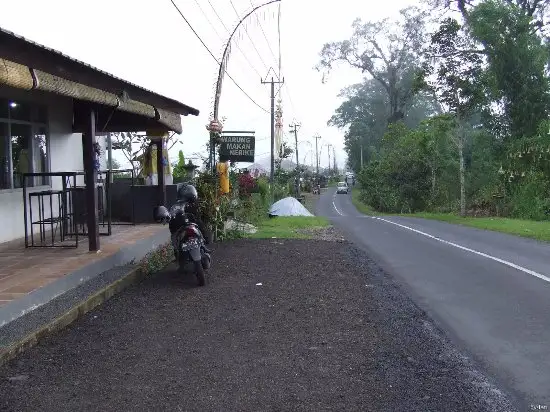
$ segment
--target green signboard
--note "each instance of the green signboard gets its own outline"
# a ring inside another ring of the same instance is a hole
[[[220,161],[245,162],[254,162],[255,148],[255,137],[252,135],[222,135],[220,138],[221,141],[219,147],[219,151]]]

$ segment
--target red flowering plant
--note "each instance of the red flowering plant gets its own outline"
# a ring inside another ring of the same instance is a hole
[[[157,272],[165,268],[169,264],[173,261],[174,255],[171,243],[169,242],[150,251],[139,263],[140,267],[142,271],[145,275],[149,275]]]
[[[246,197],[250,197],[250,196],[256,185],[255,181],[251,174],[246,170],[239,176],[238,180],[239,190],[239,194],[241,198]]]

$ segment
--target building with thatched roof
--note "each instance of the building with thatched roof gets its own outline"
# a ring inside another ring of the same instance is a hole
[[[163,138],[171,131],[182,133],[181,117],[189,115],[199,115],[199,110],[148,90],[0,28],[0,227],[0,243],[27,236],[40,211],[40,221],[66,225],[71,215],[70,204],[71,190],[81,189],[85,203],[85,221],[90,250],[99,250],[98,217],[98,154],[97,133],[144,131],[156,141],[158,152],[162,153]],[[158,176],[158,203],[162,203],[165,196],[163,173]],[[163,155],[158,156],[159,170],[163,170]],[[47,210],[42,213],[41,205]]]

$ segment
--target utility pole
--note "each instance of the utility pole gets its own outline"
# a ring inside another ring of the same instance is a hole
[[[275,135],[275,84],[284,84],[284,78],[280,81],[274,81],[273,76],[270,81],[264,81],[262,78],[261,83],[264,84],[271,84],[271,111],[270,115],[271,119],[271,149],[270,172],[270,182],[273,186],[274,180],[274,161],[275,155],[274,151]]]
[[[339,172],[337,171],[336,158],[335,147],[333,145],[333,170],[336,175]]]
[[[315,137],[314,135],[315,141],[315,146],[316,164],[316,173],[318,179],[319,171],[319,159],[318,144],[318,140],[321,139],[321,136],[317,135]]]
[[[301,176],[299,162],[298,145],[297,132],[298,128],[302,125],[294,121],[293,123],[288,126],[291,128],[290,132],[294,134],[295,140],[296,162],[297,182],[296,187],[297,195],[299,198],[300,194],[300,184],[301,186],[300,178]]]
[[[331,162],[330,155],[330,149],[332,145],[331,144],[327,144],[328,161],[328,168],[327,166],[329,177],[330,175],[330,167],[331,165],[330,160]]]

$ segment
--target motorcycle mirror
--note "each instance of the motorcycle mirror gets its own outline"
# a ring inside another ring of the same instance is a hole
[[[156,222],[163,223],[168,220],[169,220],[170,216],[170,214],[168,210],[165,206],[156,206],[153,211],[154,219]]]

